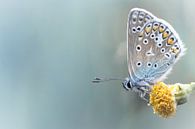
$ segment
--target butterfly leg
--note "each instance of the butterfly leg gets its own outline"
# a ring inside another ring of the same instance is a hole
[[[142,91],[147,92],[149,93],[150,91],[150,86],[151,88],[150,84],[145,81],[141,81],[136,83],[136,87],[137,89]]]
[[[150,90],[150,86],[147,82],[143,81],[139,81],[141,82],[138,82],[137,86],[136,86],[139,96],[146,101],[149,102],[149,95],[151,88]]]
[[[147,102],[149,102],[149,98],[150,86],[147,82],[143,81],[141,81],[135,84],[132,84],[132,83],[129,78],[126,78],[124,82],[122,83],[124,88],[129,91],[130,90],[131,90],[139,94],[139,96]]]

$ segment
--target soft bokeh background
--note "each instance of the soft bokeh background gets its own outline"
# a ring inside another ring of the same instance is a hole
[[[154,13],[155,15],[164,19],[171,23],[180,35],[188,49],[186,54],[176,65],[166,81],[168,83],[195,81],[195,71],[194,69],[195,61],[194,57],[195,41],[194,37],[195,31],[194,21],[195,22],[194,8],[195,2],[192,0],[171,0],[167,1],[147,0],[63,0],[0,0],[0,128],[3,129],[166,129],[185,129],[195,129],[195,95],[192,95],[188,103],[179,107],[175,117],[168,119],[163,119],[153,114],[152,109],[143,101],[133,93],[125,91],[122,87],[120,82],[109,82],[96,85],[90,82],[95,76],[118,77],[126,77],[128,74],[127,69],[126,58],[124,54],[120,55],[118,49],[126,45],[126,23],[129,10],[134,7],[139,7],[144,8]]]

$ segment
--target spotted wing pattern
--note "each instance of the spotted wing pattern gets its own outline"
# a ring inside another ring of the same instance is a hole
[[[137,8],[135,8],[130,11],[128,19],[127,28],[127,40],[128,62],[129,78],[133,84],[140,84],[136,82],[144,81],[150,84],[162,80],[169,73],[173,66],[176,62],[184,53],[184,49],[183,44],[180,39],[176,32],[170,24],[163,20],[158,18],[149,12],[145,10]]]

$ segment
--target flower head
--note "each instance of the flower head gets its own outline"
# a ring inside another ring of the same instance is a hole
[[[178,83],[172,85],[168,85],[162,82],[157,82],[152,88],[150,94],[149,104],[153,107],[154,113],[155,113],[162,117],[166,118],[172,116],[176,113],[176,109],[177,105],[180,105],[186,103],[189,95],[194,89],[195,91],[195,83],[186,84],[182,84]]]
[[[150,95],[150,105],[153,106],[154,113],[156,113],[161,116],[167,118],[165,117],[173,116],[171,115],[175,114],[176,110],[176,103],[175,98],[173,92],[173,88],[168,87],[165,83],[161,82],[156,83],[153,87],[152,87]]]

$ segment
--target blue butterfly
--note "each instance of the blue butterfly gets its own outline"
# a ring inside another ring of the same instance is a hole
[[[127,55],[128,69],[129,75],[122,84],[125,89],[134,91],[140,93],[141,97],[146,98],[145,96],[149,91],[152,85],[159,81],[163,80],[171,70],[173,66],[184,53],[185,49],[183,44],[174,28],[167,22],[155,16],[151,13],[143,9],[137,8],[133,8],[129,13],[128,17],[127,28]],[[99,78],[95,78],[94,82],[99,82],[102,80]],[[106,80],[111,80],[110,78]]]

